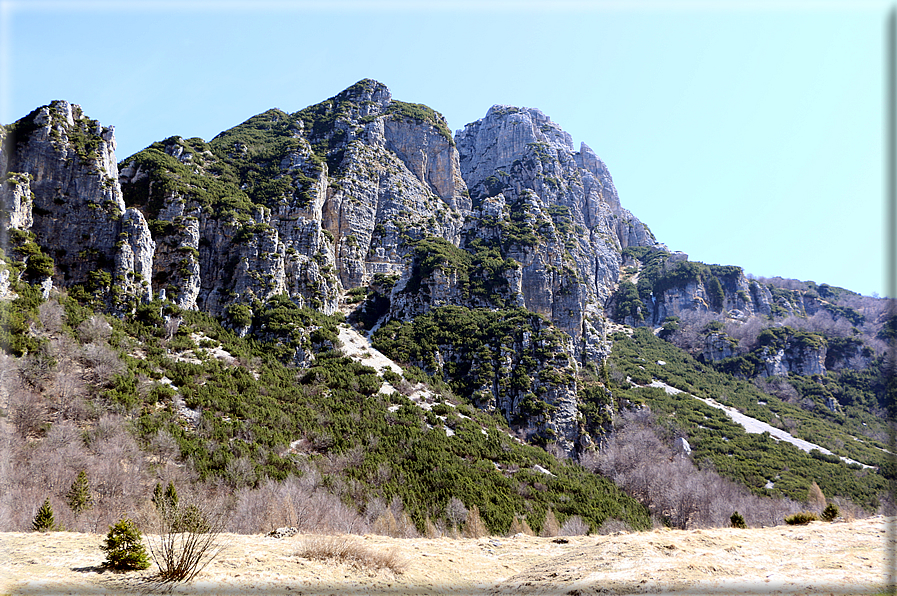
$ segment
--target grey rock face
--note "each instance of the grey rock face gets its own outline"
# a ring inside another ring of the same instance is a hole
[[[33,223],[32,207],[33,203],[33,194],[30,187],[30,183],[32,179],[30,175],[17,172],[10,172],[7,179],[3,184],[2,197],[3,202],[0,206],[0,225],[7,229],[12,228],[22,230],[30,229]],[[0,171],[5,172],[7,171],[4,165]]]
[[[710,333],[705,338],[702,355],[705,362],[716,362],[735,355],[735,350],[737,346],[737,342],[723,333]]]
[[[219,316],[231,301],[264,300],[285,292],[298,304],[333,313],[343,290],[368,284],[373,275],[402,273],[406,268],[407,241],[433,234],[458,244],[463,219],[470,206],[452,138],[444,134],[444,120],[429,108],[393,101],[386,86],[366,79],[327,101],[291,115],[273,109],[219,135],[209,144],[173,137],[132,157],[121,171],[125,189],[152,220],[167,223],[158,225],[154,278],[184,308],[201,308]],[[281,181],[279,195],[259,194],[260,178],[246,175],[237,183],[224,183],[228,204],[256,204],[240,213],[214,206],[222,191],[223,172],[244,170],[262,166],[267,181]],[[267,165],[259,166],[246,142],[246,131],[268,130]],[[183,166],[202,178],[202,190],[171,182],[171,172],[184,179]],[[161,205],[157,213],[149,213],[151,205]]]
[[[808,343],[801,338],[788,335],[783,345],[778,343],[760,348],[759,353],[763,363],[758,375],[762,377],[775,376],[786,376],[792,372],[801,375],[824,375],[826,371],[825,365],[827,352],[826,345],[818,343]]]
[[[651,286],[650,300],[642,300],[638,308],[640,318],[631,315],[631,305],[619,303],[624,296],[616,295],[608,302],[608,309],[616,320],[632,325],[659,326],[669,317],[679,317],[688,312],[713,312],[723,314],[729,318],[740,320],[756,315],[770,315],[775,303],[769,289],[756,281],[748,279],[740,267],[711,265],[689,262],[687,254],[679,252],[671,253],[661,250],[650,257],[662,261],[661,273]],[[641,264],[637,259],[627,259],[623,266],[639,269],[638,276],[642,275]],[[699,267],[704,269],[702,273],[697,273]]]
[[[467,126],[456,134],[462,172],[474,203],[474,209],[466,227],[469,231],[464,245],[490,240],[501,245],[502,255],[520,263],[520,292],[526,308],[546,315],[574,339],[578,356],[602,354],[600,331],[593,325],[587,329],[587,313],[600,309],[613,292],[619,277],[622,249],[628,246],[655,246],[656,242],[649,230],[621,206],[608,169],[585,143],[576,152],[571,137],[539,110],[506,106],[493,106],[484,118]]]
[[[134,296],[143,301],[152,301],[152,294],[151,281],[155,248],[155,243],[152,239],[148,225],[142,214],[137,209],[127,209],[121,219],[120,247],[116,255],[115,268],[113,278],[115,282],[114,288],[128,295]]]
[[[35,111],[5,130],[1,163],[10,180],[0,188],[0,203],[5,214],[4,227],[33,232],[39,243],[55,262],[56,282],[64,286],[90,283],[89,273],[105,270],[124,282],[110,298],[115,306],[129,304],[131,298],[145,299],[149,297],[150,287],[133,281],[145,272],[152,255],[149,231],[139,214],[126,215],[116,165],[114,130],[84,116],[79,106],[62,101],[56,101]]]

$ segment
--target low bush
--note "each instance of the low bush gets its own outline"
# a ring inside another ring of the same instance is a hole
[[[589,534],[590,528],[588,524],[578,515],[574,515],[566,520],[560,529],[559,534],[561,536],[584,536]]]
[[[172,584],[178,582],[188,582],[216,557],[223,547],[219,544],[219,537],[223,529],[223,518],[199,502],[190,503],[178,502],[167,497],[155,502],[158,514],[158,538],[150,543],[150,552],[159,569],[157,580],[163,584]]]
[[[799,512],[783,518],[785,522],[790,525],[805,525],[810,523],[819,519],[815,513],[809,512]]]

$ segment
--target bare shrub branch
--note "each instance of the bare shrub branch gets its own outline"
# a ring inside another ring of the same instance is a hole
[[[567,519],[564,523],[559,532],[559,536],[583,536],[588,534],[590,530],[589,526],[579,515],[574,515]]]
[[[223,516],[204,502],[194,500],[174,502],[163,499],[156,503],[158,511],[157,522],[157,535],[148,539],[150,553],[159,568],[156,579],[160,583],[169,585],[180,582],[189,582],[217,556],[224,548],[220,540],[220,535],[224,530]]]
[[[98,344],[105,343],[111,335],[112,329],[104,317],[98,315],[94,315],[81,323],[77,329],[78,335],[83,344],[92,343]]]

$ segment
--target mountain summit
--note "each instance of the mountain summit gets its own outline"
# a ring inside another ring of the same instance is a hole
[[[366,78],[325,101],[292,113],[272,108],[210,139],[170,137],[116,163],[114,130],[86,117],[78,106],[57,100],[2,129],[2,233],[19,277],[7,265],[0,277],[0,297],[13,298],[15,281],[40,287],[45,301],[53,288],[64,288],[83,303],[125,318],[149,309],[165,314],[202,310],[238,334],[277,344],[277,354],[291,366],[310,368],[323,344],[315,328],[292,328],[269,315],[272,308],[307,307],[328,316],[342,309],[392,357],[434,376],[476,407],[499,414],[521,436],[578,456],[602,440],[622,402],[612,393],[608,359],[620,326],[649,327],[664,339],[672,337],[705,363],[744,379],[823,375],[831,371],[870,366],[889,332],[882,313],[844,289],[804,284],[790,289],[746,277],[740,267],[695,263],[659,244],[647,226],[622,206],[608,168],[584,142],[576,150],[571,136],[538,109],[498,105],[453,135],[442,115],[428,106],[395,100],[386,86]],[[826,411],[837,415],[853,393],[818,393]]]

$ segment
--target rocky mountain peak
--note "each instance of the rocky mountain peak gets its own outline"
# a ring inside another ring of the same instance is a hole
[[[0,190],[0,207],[4,213],[4,235],[12,229],[33,235],[52,260],[53,274],[44,282],[46,288],[53,282],[65,286],[80,285],[103,294],[104,299],[115,309],[126,308],[136,300],[150,298],[149,280],[142,276],[150,270],[154,246],[144,217],[139,211],[126,209],[118,178],[114,130],[86,117],[79,105],[56,100],[3,129],[4,142],[0,161],[5,179]]]
[[[76,105],[61,102],[42,108],[17,127],[31,138],[8,157],[18,187],[5,186],[4,204],[21,206],[22,216],[9,218],[30,230],[57,261],[56,283],[81,286],[126,308],[160,294],[180,308],[204,310],[242,331],[257,305],[285,297],[297,304],[332,314],[346,290],[378,284],[395,288],[381,314],[395,319],[412,318],[442,306],[489,309],[516,306],[545,317],[544,326],[560,331],[555,361],[574,371],[576,361],[596,358],[608,352],[601,311],[619,276],[623,247],[656,244],[648,229],[620,206],[607,168],[585,144],[576,152],[571,136],[539,109],[496,106],[453,138],[443,115],[427,106],[393,99],[387,86],[366,78],[327,100],[293,113],[270,108],[210,140],[169,137],[122,161],[119,178],[112,131],[85,117]],[[560,413],[546,419],[566,449],[572,449],[579,432],[574,415],[575,385],[560,383],[550,399]],[[482,403],[518,403],[527,393],[496,391]]]
[[[380,110],[388,106],[392,99],[391,91],[384,84],[372,79],[363,79],[336,95],[334,99],[338,102],[347,101],[374,109],[379,106]]]
[[[469,187],[473,187],[492,175],[495,170],[510,168],[515,161],[521,159],[534,144],[543,143],[552,151],[573,152],[572,137],[538,109],[501,105],[495,105],[490,108],[485,117],[468,125],[457,133],[456,137],[463,175]]]

